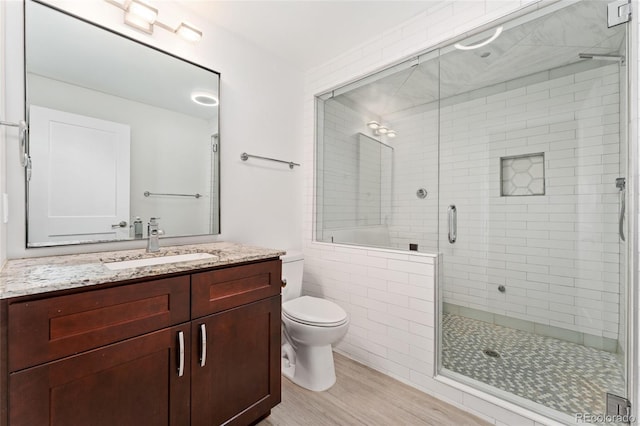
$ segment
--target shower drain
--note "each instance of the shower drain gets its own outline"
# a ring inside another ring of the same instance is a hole
[[[500,358],[500,354],[497,351],[489,349],[485,349],[484,348],[483,353],[489,357],[496,358]]]

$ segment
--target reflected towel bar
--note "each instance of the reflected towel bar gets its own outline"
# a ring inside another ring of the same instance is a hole
[[[201,197],[202,197],[202,195],[198,193],[194,194],[183,194],[163,193],[153,193],[145,190],[144,195],[145,197],[154,196],[166,196],[187,197],[193,197],[197,199]]]
[[[293,169],[295,165],[296,166],[300,166],[300,164],[294,162],[281,160],[272,158],[254,155],[251,155],[245,152],[243,152],[240,157],[242,161],[246,161],[250,158],[254,158],[271,161],[287,164],[288,164],[290,169]]]

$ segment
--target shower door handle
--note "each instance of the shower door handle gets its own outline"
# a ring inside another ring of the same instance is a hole
[[[457,236],[457,211],[456,206],[452,204],[448,208],[448,241],[452,244],[456,242]]]
[[[620,201],[619,224],[619,236],[622,241],[625,241],[624,228],[624,221],[626,205],[626,180],[624,177],[616,178],[615,186],[619,189],[620,193]]]
[[[621,240],[625,242],[624,228],[625,206],[626,191],[623,189],[620,193],[621,201],[619,217],[619,235]]]

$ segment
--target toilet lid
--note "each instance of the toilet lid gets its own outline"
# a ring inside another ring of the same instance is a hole
[[[285,302],[282,306],[283,314],[294,321],[311,325],[325,326],[338,325],[347,321],[347,313],[338,305],[328,300],[309,296],[304,296]]]

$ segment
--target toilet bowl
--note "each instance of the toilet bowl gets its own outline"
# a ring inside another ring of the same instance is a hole
[[[302,255],[298,253],[290,253],[281,257],[283,264],[283,278],[287,283],[283,290],[282,323],[283,342],[282,347],[282,374],[296,384],[307,389],[315,391],[323,391],[329,389],[336,381],[332,345],[337,342],[346,334],[349,324],[349,318],[346,312],[337,304],[329,300],[308,296],[300,296],[302,280]]]

